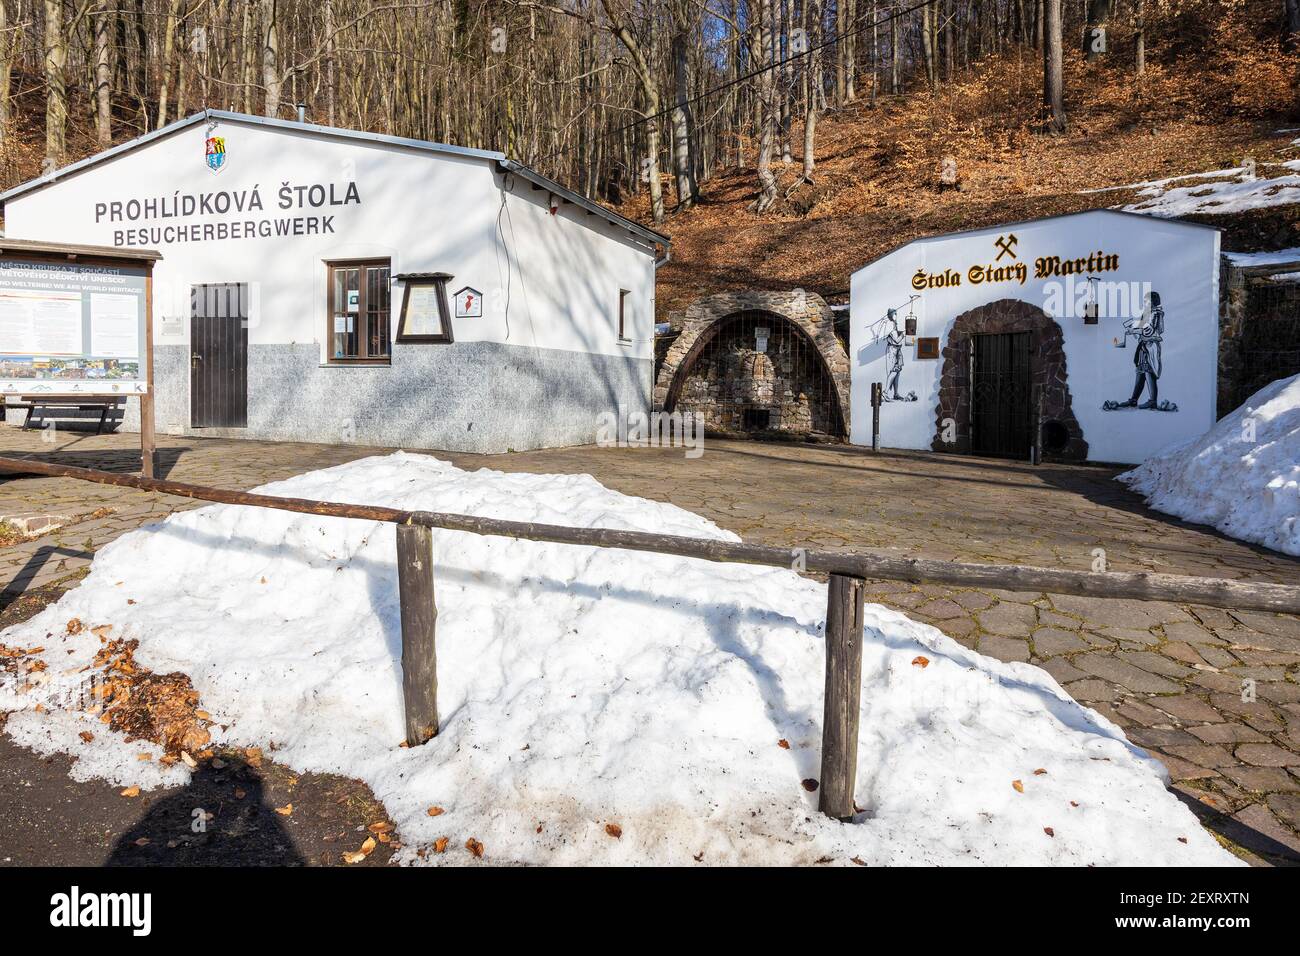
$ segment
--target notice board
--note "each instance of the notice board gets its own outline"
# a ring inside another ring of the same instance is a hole
[[[0,392],[8,394],[111,395],[144,395],[148,390],[148,297],[149,263],[57,259],[26,255],[8,248],[0,249]]]

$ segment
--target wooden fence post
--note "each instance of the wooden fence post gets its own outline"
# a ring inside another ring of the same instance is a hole
[[[432,533],[430,528],[420,525],[400,524],[396,527],[398,576],[402,641],[403,694],[407,745],[412,746],[423,744],[438,733],[435,631],[437,614],[434,596]]]
[[[864,579],[832,573],[829,581],[825,641],[825,691],[820,783],[819,811],[846,822],[854,815],[854,796],[860,708],[864,602]]]

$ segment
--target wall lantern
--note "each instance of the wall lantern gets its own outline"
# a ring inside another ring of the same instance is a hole
[[[913,310],[913,303],[918,296],[914,296],[910,297],[908,302],[909,310],[904,320],[904,333],[906,337],[907,345],[911,346],[915,344],[918,327],[918,322]]]
[[[756,351],[765,354],[770,334],[770,327],[758,326],[755,329],[755,335]]]
[[[1088,293],[1083,312],[1083,320],[1085,325],[1097,325],[1099,321],[1099,308],[1097,298],[1097,277],[1088,275]]]

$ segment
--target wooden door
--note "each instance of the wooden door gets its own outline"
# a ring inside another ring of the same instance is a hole
[[[239,283],[193,285],[191,299],[191,427],[247,427],[247,365],[248,345],[247,284]]]
[[[972,376],[971,415],[972,450],[973,454],[1024,459],[1030,455],[1032,425],[1030,360],[1031,332],[1008,333],[979,334],[972,336]]]

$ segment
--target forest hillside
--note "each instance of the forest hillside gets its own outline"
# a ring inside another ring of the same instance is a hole
[[[672,237],[671,260],[660,269],[656,308],[662,321],[700,295],[736,288],[805,288],[842,303],[855,268],[918,236],[1107,205],[1199,219],[1225,228],[1225,250],[1300,247],[1300,0],[516,0],[81,0],[0,0],[0,182],[13,185],[209,106],[292,119],[300,102],[311,122],[497,149]]]

